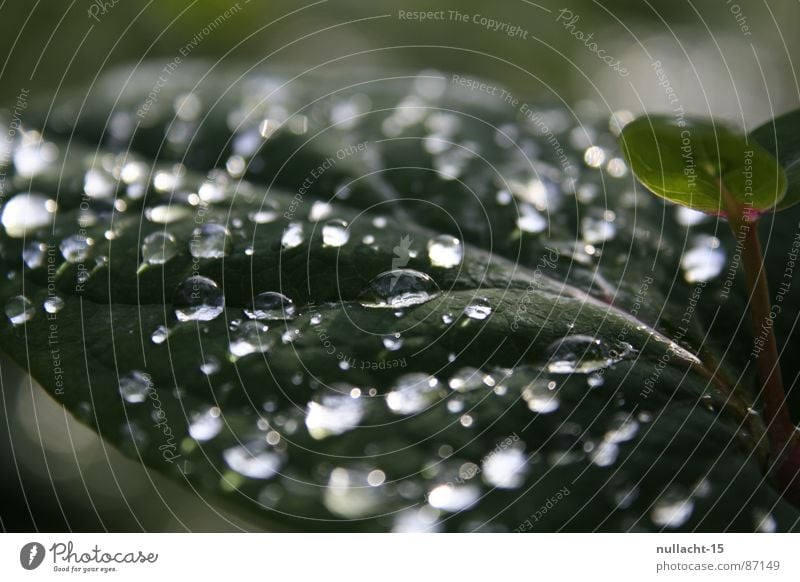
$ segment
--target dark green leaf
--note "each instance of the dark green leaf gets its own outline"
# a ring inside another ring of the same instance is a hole
[[[30,188],[58,201],[58,212],[37,226],[3,214],[1,295],[11,318],[0,326],[0,345],[67,408],[124,452],[273,528],[379,531],[414,527],[447,530],[719,530],[793,529],[799,514],[764,480],[759,462],[761,427],[751,414],[744,382],[733,388],[739,368],[725,361],[715,384],[708,379],[715,366],[696,320],[684,321],[696,279],[681,276],[679,249],[686,234],[660,204],[631,197],[610,135],[598,119],[588,122],[613,173],[585,166],[576,121],[554,106],[532,109],[554,128],[552,139],[542,135],[542,126],[495,100],[433,76],[368,82],[346,90],[331,78],[301,80],[273,93],[286,79],[229,71],[196,84],[202,72],[185,63],[138,127],[135,111],[145,101],[159,68],[140,70],[114,109],[121,77],[113,75],[78,117],[74,100],[54,107],[46,134],[61,156],[32,175],[9,172],[9,186],[19,198]],[[308,119],[259,141],[260,122],[282,112]],[[203,321],[185,320],[194,287],[210,296]],[[293,318],[254,323],[245,315],[273,305],[294,312]],[[199,116],[175,120],[172,108],[193,89]],[[279,301],[252,303],[262,292],[282,293],[293,302]],[[65,302],[54,315],[42,309],[51,293]],[[83,234],[94,240],[85,258],[72,236]],[[225,177],[244,160],[246,180]],[[698,311],[717,304],[713,297],[694,298]],[[452,238],[462,241],[463,260],[453,260]],[[388,289],[403,306],[381,307]],[[24,217],[44,208],[44,199],[34,198]],[[366,146],[339,158],[337,151],[362,143]],[[91,146],[61,141],[74,133]],[[342,111],[362,114],[349,123]]]

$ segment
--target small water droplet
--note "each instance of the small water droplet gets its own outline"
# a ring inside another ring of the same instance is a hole
[[[274,337],[266,335],[269,327],[267,325],[257,321],[245,321],[238,326],[231,335],[231,339],[229,345],[229,349],[232,355],[238,357],[242,357],[254,353],[263,353],[269,351],[274,344]]]
[[[321,201],[314,201],[309,212],[309,220],[313,222],[318,222],[327,218],[332,214],[333,208],[331,204]]]
[[[366,517],[378,510],[384,498],[381,485],[374,486],[369,483],[369,473],[365,471],[348,469],[341,467],[337,467],[332,470],[323,495],[323,501],[325,506],[331,513],[347,519],[356,519]]]
[[[293,302],[289,297],[277,292],[262,292],[255,297],[251,307],[244,310],[245,314],[251,319],[264,320],[290,320],[296,318],[296,309]]]
[[[246,477],[254,479],[268,479],[277,474],[283,464],[283,456],[278,453],[263,440],[259,440],[245,445],[240,445],[226,449],[223,453],[223,457],[227,465],[234,471]]]
[[[178,253],[178,246],[175,239],[171,234],[163,232],[154,232],[145,237],[141,246],[142,260],[146,263],[152,265],[158,265],[166,263]]]
[[[210,440],[219,434],[223,427],[223,423],[220,417],[220,409],[216,407],[211,407],[203,411],[195,413],[191,415],[191,421],[188,428],[189,436],[198,441],[204,442]]]
[[[601,243],[613,239],[616,235],[616,227],[614,223],[606,218],[597,218],[586,216],[581,221],[581,231],[584,241],[588,244],[592,245]]]
[[[467,392],[488,386],[487,382],[488,376],[476,368],[468,367],[464,367],[454,373],[449,380],[448,384],[451,389],[460,392]],[[494,384],[491,381],[489,383]]]
[[[315,439],[320,440],[330,436],[342,434],[356,427],[363,417],[364,413],[364,403],[362,399],[355,399],[350,396],[351,387],[343,384],[338,384],[331,387],[341,393],[325,395],[317,401],[309,402],[306,411],[306,418],[305,423],[310,435]]]
[[[526,402],[530,410],[539,414],[547,414],[557,411],[560,405],[556,390],[556,382],[538,379],[526,385],[522,392],[522,397]]]
[[[379,274],[373,279],[360,297],[361,304],[366,307],[395,308],[403,308],[426,303],[438,295],[439,288],[435,281],[427,274],[411,269],[396,269]]]
[[[313,326],[319,325],[322,321],[322,315],[318,313],[313,313],[310,319],[310,324]]]
[[[282,235],[281,244],[284,249],[290,249],[298,247],[303,243],[304,237],[303,223],[293,222],[287,226]]]
[[[190,251],[193,257],[197,258],[216,259],[223,258],[229,254],[231,245],[230,233],[224,225],[213,223],[207,223],[194,230],[192,240],[190,244]]]
[[[653,523],[661,527],[670,528],[676,528],[680,527],[686,523],[692,515],[694,508],[694,501],[677,487],[672,487],[668,489],[656,500],[650,513]]]
[[[684,279],[690,283],[707,282],[717,277],[724,270],[726,256],[725,251],[721,248],[719,238],[707,235],[699,235],[693,238],[692,247],[686,250],[681,259],[681,266],[684,271]]]
[[[438,509],[449,512],[454,512],[463,511],[473,506],[479,500],[480,494],[478,487],[470,485],[458,485],[444,484],[436,487],[431,490],[428,495],[428,501],[430,505]]]
[[[390,351],[397,351],[401,349],[403,345],[403,340],[399,337],[399,333],[395,335],[390,335],[382,337],[382,343],[385,348]]]
[[[152,388],[152,383],[148,374],[138,371],[133,371],[119,379],[119,391],[125,401],[132,404],[141,403],[145,401],[149,392]]]
[[[519,214],[517,218],[517,226],[522,232],[533,233],[539,233],[545,230],[548,225],[548,219],[532,206],[526,203],[519,204]]]
[[[342,247],[349,241],[350,233],[347,222],[340,219],[334,219],[327,222],[322,229],[323,246],[334,247]]]
[[[55,295],[51,295],[46,298],[43,305],[46,312],[51,314],[55,314],[61,311],[65,304],[64,300],[60,297]]]
[[[151,336],[151,340],[154,344],[159,345],[164,343],[168,339],[169,335],[169,331],[167,327],[163,325],[159,325],[152,333]]]
[[[454,318],[452,314],[448,312],[448,313],[443,314],[441,317],[442,322],[447,325],[453,324]]]
[[[6,315],[11,323],[16,326],[20,325],[33,318],[36,312],[33,303],[23,295],[18,295],[9,299],[6,303],[5,310]]]
[[[622,342],[617,349],[611,346],[601,339],[583,335],[570,335],[554,342],[545,350],[545,355],[548,359],[545,368],[548,372],[565,374],[574,373],[591,373],[619,362],[632,353],[634,349],[628,344]]]
[[[475,320],[485,320],[491,315],[492,309],[487,298],[477,297],[472,299],[468,305],[464,309],[464,314],[468,317]]]
[[[427,245],[428,256],[432,266],[443,268],[452,268],[457,266],[462,262],[463,256],[463,246],[459,239],[448,235],[441,235],[430,240]]]
[[[61,252],[67,262],[74,263],[79,263],[83,262],[90,256],[93,243],[93,239],[80,235],[72,235],[62,240],[60,247]]]
[[[404,375],[397,379],[390,391],[386,396],[386,402],[388,407],[393,413],[403,415],[415,414],[423,411],[439,399],[438,381],[435,377],[422,373],[413,373]]]
[[[224,296],[216,283],[212,280],[202,276],[191,276],[179,285],[174,295],[173,302],[176,317],[180,321],[210,321],[219,316],[224,311]]]

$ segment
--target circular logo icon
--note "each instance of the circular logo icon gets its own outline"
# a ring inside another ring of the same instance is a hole
[[[43,545],[37,542],[30,542],[23,546],[20,552],[20,562],[23,568],[27,570],[33,570],[40,566],[45,557],[45,549]]]

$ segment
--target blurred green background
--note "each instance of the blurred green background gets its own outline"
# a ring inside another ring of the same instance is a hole
[[[468,0],[366,3],[362,0],[285,1],[173,0],[30,0],[0,3],[0,44],[3,58],[0,70],[0,108],[13,106],[16,94],[27,88],[31,101],[47,103],[64,91],[87,92],[101,71],[146,60],[168,63],[227,10],[231,15],[198,41],[190,56],[209,59],[223,67],[230,61],[301,70],[321,66],[421,69],[434,68],[500,80],[519,95],[575,105],[587,99],[608,110],[655,111],[672,108],[651,64],[659,60],[687,113],[719,116],[751,128],[778,113],[800,106],[800,88],[793,63],[800,58],[800,39],[794,29],[800,18],[800,2],[654,0],[554,1],[505,0],[491,3]],[[0,421],[0,460],[4,477],[0,482],[0,528],[5,530],[226,531],[253,527],[228,515],[107,448],[60,409],[13,364],[3,358]],[[469,16],[468,23],[449,18],[421,23],[400,18],[400,11],[457,10]],[[575,31],[594,35],[592,40],[630,72],[624,78],[602,63]],[[513,38],[471,22],[476,13],[524,31]],[[579,17],[569,29],[558,18],[562,8]]]

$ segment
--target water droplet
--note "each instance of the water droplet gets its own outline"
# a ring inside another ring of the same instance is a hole
[[[426,303],[437,296],[439,288],[435,281],[427,274],[411,269],[397,269],[379,274],[369,284],[367,288],[360,296],[361,304],[366,307],[395,308],[402,308]]]
[[[474,505],[479,499],[480,493],[477,487],[470,485],[458,485],[444,484],[436,487],[431,490],[428,495],[428,501],[431,506],[448,512],[456,512],[468,509]]]
[[[284,462],[283,456],[272,449],[264,439],[244,445],[240,445],[226,449],[223,453],[223,457],[227,465],[234,471],[246,477],[254,479],[268,479],[277,474]]]
[[[264,320],[290,320],[296,318],[296,309],[292,300],[283,294],[276,292],[262,292],[255,297],[250,308],[244,310],[245,314],[251,319]]]
[[[144,238],[141,248],[142,256],[142,260],[146,263],[152,265],[160,265],[165,263],[175,256],[178,252],[178,247],[175,239],[171,234],[163,232],[153,232]]]
[[[257,321],[245,321],[239,325],[233,333],[230,341],[229,348],[232,355],[238,357],[242,357],[254,353],[263,353],[269,351],[274,344],[274,337],[265,335],[269,329],[267,325]]]
[[[294,221],[287,226],[282,235],[281,244],[284,249],[290,249],[298,247],[303,243],[304,237],[303,224]]]
[[[617,460],[619,453],[619,447],[615,443],[603,440],[591,451],[590,456],[592,462],[599,467],[607,467],[613,465]]]
[[[440,235],[428,241],[427,246],[428,256],[433,267],[450,268],[458,266],[462,262],[463,256],[463,246],[459,239],[448,235]]]
[[[364,403],[362,399],[355,399],[350,396],[350,386],[338,384],[331,386],[341,394],[331,394],[323,396],[319,401],[313,401],[308,403],[305,423],[310,435],[315,439],[320,440],[330,436],[342,434],[356,427],[363,417],[364,413]]]
[[[381,486],[371,486],[368,480],[370,473],[359,470],[351,470],[336,466],[331,473],[323,497],[323,501],[327,509],[334,514],[349,519],[356,519],[365,517],[370,515],[379,509],[384,497]]]
[[[203,276],[193,276],[188,278],[177,288],[173,301],[176,316],[179,321],[209,321],[214,319],[222,313],[224,308],[224,296],[215,282]]]
[[[476,368],[468,367],[464,367],[454,373],[448,382],[449,387],[453,390],[461,392],[467,392],[493,385],[493,379]]]
[[[602,218],[584,217],[581,221],[581,231],[584,241],[589,244],[598,244],[613,239],[616,234],[616,227],[614,223],[606,217]]]
[[[6,315],[11,323],[16,326],[20,325],[33,318],[35,314],[35,308],[32,302],[23,295],[18,295],[9,299],[6,303],[5,310]]]
[[[399,337],[399,333],[395,335],[390,335],[382,337],[382,343],[385,348],[390,351],[397,351],[401,349],[403,345],[403,340]]]
[[[584,161],[589,167],[598,168],[605,162],[606,154],[602,148],[597,146],[592,146],[587,148],[584,154]]]
[[[522,397],[526,402],[530,410],[539,414],[548,414],[558,410],[560,403],[557,396],[556,387],[556,382],[538,379],[525,386],[522,393]]]
[[[152,388],[152,383],[148,374],[138,371],[133,371],[119,379],[119,391],[125,401],[131,404],[141,403],[145,401],[149,392]]]
[[[539,233],[545,230],[548,226],[548,219],[532,206],[526,203],[519,204],[519,214],[517,218],[517,226],[522,232],[533,233]]]
[[[443,314],[441,317],[442,322],[447,325],[453,324],[454,318],[452,314],[448,312],[448,313]]]
[[[767,511],[759,509],[755,509],[753,513],[755,526],[756,531],[763,533],[773,533],[777,531],[777,522],[772,514]]]
[[[426,505],[420,508],[413,508],[404,510],[399,513],[395,514],[392,531],[396,533],[435,533],[441,530],[441,526],[437,523],[438,515],[438,511]]]
[[[387,407],[394,413],[404,415],[415,414],[423,411],[439,399],[438,381],[435,377],[422,373],[411,373],[399,377],[386,397]]]
[[[314,313],[310,318],[310,324],[313,326],[319,325],[322,321],[322,315],[318,313]]]
[[[603,440],[613,443],[618,443],[630,441],[635,437],[639,429],[639,422],[625,413],[621,413],[614,416],[611,421]]]
[[[195,413],[191,416],[191,421],[188,428],[189,436],[196,440],[201,442],[210,440],[219,434],[223,427],[223,423],[220,417],[220,409],[216,407],[211,407],[201,412]]]
[[[693,246],[685,251],[681,259],[681,266],[684,271],[684,279],[690,283],[707,282],[718,276],[722,271],[725,265],[725,252],[720,246],[720,241],[715,237],[707,235],[699,235],[693,238]]]
[[[475,320],[484,320],[490,316],[492,312],[492,309],[487,298],[477,297],[472,299],[470,303],[464,309],[464,314],[468,317]]]
[[[583,335],[570,335],[554,342],[545,350],[545,355],[549,358],[545,368],[548,372],[565,374],[572,373],[590,373],[610,366],[622,360],[634,350],[629,344],[621,343],[619,348],[613,348],[601,339]]]
[[[90,256],[93,243],[93,239],[80,235],[73,235],[66,238],[61,242],[60,247],[62,254],[67,261],[71,263],[82,263]]]
[[[51,295],[46,298],[44,302],[44,308],[47,313],[54,314],[60,312],[63,308],[65,304],[64,300],[60,297],[55,295]]]
[[[495,452],[487,457],[483,463],[483,477],[488,484],[503,489],[511,489],[520,487],[524,481],[524,477],[527,471],[527,456],[519,449],[510,448]]]
[[[694,210],[684,206],[676,206],[676,221],[683,226],[690,227],[702,223],[709,219],[709,215],[697,210]]]
[[[2,216],[2,223],[8,236],[14,238],[22,238],[33,231],[50,223],[53,219],[53,213],[56,208],[55,202],[42,194],[32,193],[20,193],[8,200],[3,207]]]
[[[650,514],[653,523],[661,527],[670,528],[678,528],[685,524],[692,515],[694,508],[694,503],[690,497],[683,493],[680,489],[673,487],[665,491],[654,504]]]
[[[213,223],[207,223],[194,230],[192,240],[190,244],[190,251],[193,257],[198,258],[219,259],[228,255],[231,247],[230,233],[224,225]]]
[[[323,246],[334,247],[339,247],[343,246],[349,241],[350,233],[347,222],[340,219],[334,219],[327,222],[322,229]]]
[[[329,217],[333,211],[332,205],[326,202],[319,201],[315,201],[312,205],[309,212],[309,220],[313,222],[318,222]]]
[[[169,333],[168,328],[163,325],[161,325],[154,330],[151,335],[151,340],[154,344],[159,345],[164,343],[168,339]]]
[[[48,249],[48,246],[43,243],[35,241],[33,241],[26,244],[22,252],[22,257],[25,264],[29,269],[35,269],[42,266],[44,263],[45,253]]]

